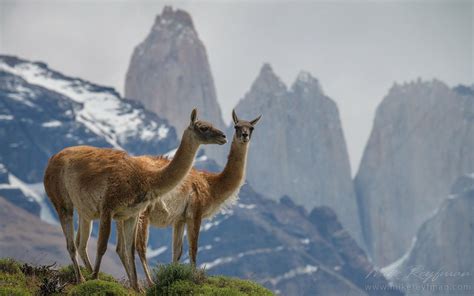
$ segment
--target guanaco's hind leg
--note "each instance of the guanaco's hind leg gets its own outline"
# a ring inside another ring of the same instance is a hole
[[[190,218],[187,222],[187,232],[189,248],[189,255],[191,264],[194,266],[196,265],[196,261],[198,244],[199,234],[201,222],[201,215],[197,215],[191,219]]]
[[[138,217],[134,216],[124,221],[120,221],[117,223],[118,229],[118,237],[117,252],[127,272],[129,279],[131,285],[135,290],[140,291],[136,270],[135,261],[135,250],[137,221]]]
[[[179,220],[181,221],[176,222],[173,227],[173,262],[179,262],[180,259],[182,254],[183,244],[183,238],[185,222],[183,220]]]
[[[105,211],[100,214],[100,222],[98,239],[97,246],[97,254],[93,273],[92,274],[92,279],[97,279],[100,268],[102,258],[105,253],[107,249],[108,240],[110,235],[112,217],[110,212]]]
[[[77,259],[76,248],[74,238],[74,230],[73,215],[73,211],[67,211],[59,215],[61,226],[66,239],[67,247],[70,256],[73,263],[73,267],[75,274],[77,283],[86,281],[81,273]]]
[[[145,275],[147,281],[150,286],[154,284],[150,274],[149,267],[147,261],[146,255],[148,242],[149,232],[149,216],[139,218],[139,222],[137,226],[137,231],[136,246],[137,250]]]
[[[92,272],[92,266],[90,262],[87,250],[87,246],[90,236],[92,228],[92,221],[88,220],[84,218],[79,215],[79,224],[78,231],[76,237],[76,245],[78,249],[78,252],[84,264],[88,270],[88,271]]]

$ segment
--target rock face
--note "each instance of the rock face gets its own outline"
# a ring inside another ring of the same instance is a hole
[[[402,286],[409,286],[426,287],[422,291],[408,291],[407,295],[471,295],[474,281],[474,174],[461,178],[457,181],[449,197],[443,201],[436,213],[423,224],[418,231],[412,248],[397,262],[383,269],[384,273],[394,282]]]
[[[197,107],[202,118],[211,122],[223,129],[224,125],[216,96],[214,83],[211,73],[205,47],[199,38],[190,15],[186,12],[181,10],[174,10],[170,7],[165,7],[161,15],[157,16],[151,31],[144,41],[135,48],[128,70],[125,83],[125,97],[142,102],[150,110],[169,120],[170,124],[176,128],[180,137],[184,129],[189,123],[189,113],[192,108]]]
[[[377,265],[384,266],[394,261],[407,251],[417,229],[433,212],[448,194],[451,185],[458,176],[474,171],[474,95],[473,88],[463,86],[452,89],[440,81],[423,82],[419,80],[405,85],[394,85],[377,110],[373,128],[355,182],[364,237],[369,251]]]
[[[126,150],[133,154],[163,154],[176,147],[178,142],[173,127],[153,113],[145,110],[139,103],[122,99],[113,89],[104,87],[76,78],[72,78],[50,69],[44,63],[35,63],[8,56],[0,56],[0,136],[2,143],[0,147],[0,193],[10,201],[49,222],[53,219],[48,208],[50,203],[45,197],[42,183],[44,170],[50,156],[66,147],[76,145],[91,145],[101,147],[112,147]]]
[[[239,117],[249,120],[261,114],[263,115],[255,130],[250,148],[247,171],[248,180],[256,190],[277,199],[285,195],[289,196],[309,210],[316,206],[328,206],[334,209],[345,228],[349,229],[352,235],[359,239],[360,232],[355,194],[353,188],[349,161],[338,111],[336,104],[324,94],[318,81],[308,73],[302,71],[290,89],[277,77],[269,65],[265,64],[248,92],[235,108]],[[233,128],[227,134],[233,134]]]

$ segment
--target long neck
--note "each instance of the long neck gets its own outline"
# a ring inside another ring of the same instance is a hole
[[[223,171],[218,175],[216,187],[214,190],[214,196],[218,201],[222,201],[229,197],[233,193],[240,188],[245,178],[246,162],[247,159],[248,143],[239,143],[234,137],[228,157],[227,163]]]
[[[157,191],[162,195],[174,189],[188,174],[192,167],[194,159],[199,147],[199,143],[192,138],[189,130],[185,130],[180,144],[171,162],[167,166],[155,173],[153,177],[152,185],[153,189]]]

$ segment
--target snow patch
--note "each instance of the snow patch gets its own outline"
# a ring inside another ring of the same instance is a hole
[[[150,259],[160,255],[166,251],[167,249],[167,247],[165,246],[163,246],[156,249],[152,249],[148,247],[147,250],[146,258]]]
[[[298,267],[291,270],[283,274],[276,277],[271,278],[267,278],[261,282],[269,282],[273,285],[275,286],[276,285],[283,280],[286,280],[291,279],[299,275],[309,275],[318,271],[318,267],[316,266],[311,265],[307,265],[303,267]]]
[[[203,155],[199,157],[196,159],[196,162],[203,162],[208,160],[208,157],[205,155]]]
[[[170,129],[166,126],[165,125],[161,125],[158,130],[158,139],[165,139],[167,137],[169,130]]]
[[[51,121],[42,123],[42,126],[45,127],[49,128],[58,127],[62,125],[63,124],[59,121],[55,120]]]
[[[228,263],[230,263],[239,259],[248,256],[253,256],[255,255],[269,253],[282,251],[284,248],[283,246],[279,246],[275,248],[268,248],[256,249],[243,252],[239,253],[235,256],[221,257],[209,262],[203,263],[200,266],[200,268],[205,268],[208,270],[220,265]]]
[[[239,203],[236,205],[240,208],[247,209],[253,209],[257,206],[254,204],[247,204]]]
[[[14,116],[13,115],[9,115],[1,114],[0,116],[0,120],[13,120],[14,118]]]
[[[50,209],[45,198],[44,188],[42,182],[36,183],[26,183],[21,180],[11,173],[9,173],[8,180],[10,184],[0,184],[0,189],[19,189],[30,201],[34,201],[39,204],[40,208],[40,219],[46,223],[54,225],[58,225],[58,223]],[[5,167],[2,165],[4,171],[6,171]]]
[[[417,240],[415,236],[412,241],[411,245],[408,251],[398,259],[392,263],[380,269],[381,272],[389,281],[395,278],[400,274],[401,270],[401,268],[406,261],[408,260]]]
[[[30,101],[24,97],[20,94],[16,93],[12,93],[8,94],[8,97],[12,99],[22,103],[30,107],[35,107],[35,105]],[[1,67],[0,69],[1,71]]]
[[[178,148],[174,148],[176,149],[171,150],[163,155],[165,157],[169,159],[172,159],[176,153]]]
[[[0,173],[7,173],[7,170],[5,166],[1,163],[0,164]]]
[[[301,243],[306,245],[310,243],[310,239],[308,238],[304,238],[306,239],[301,239],[300,241]]]

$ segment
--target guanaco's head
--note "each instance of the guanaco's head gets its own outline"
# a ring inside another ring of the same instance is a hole
[[[227,142],[225,134],[220,130],[216,128],[209,122],[203,121],[197,119],[197,110],[198,109],[194,108],[191,113],[190,124],[188,128],[192,136],[195,140],[201,144],[217,144],[222,145]]]
[[[232,111],[232,116],[234,124],[235,132],[234,137],[241,143],[247,143],[250,141],[254,128],[254,127],[260,119],[261,115],[254,119],[250,121],[248,121],[242,120],[238,118],[235,112],[235,110]]]

